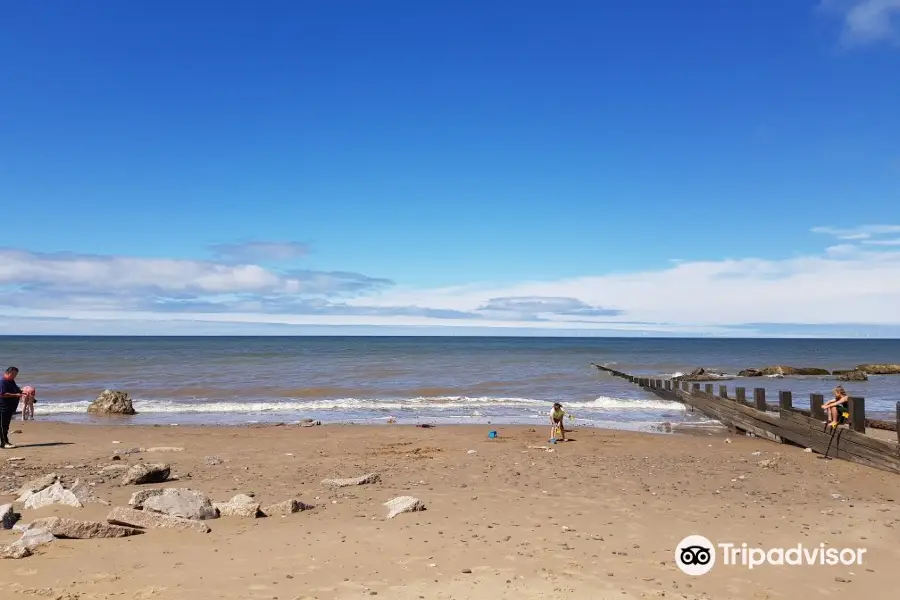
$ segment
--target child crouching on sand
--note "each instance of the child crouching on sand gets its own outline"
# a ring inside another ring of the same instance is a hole
[[[563,421],[565,414],[566,414],[560,403],[554,403],[550,414],[551,430],[550,439],[555,440],[556,438],[555,434],[558,427],[560,434],[559,440],[564,442],[566,439],[566,434]]]

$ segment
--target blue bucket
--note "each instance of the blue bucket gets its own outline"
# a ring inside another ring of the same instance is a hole
[[[498,436],[497,431],[495,430],[493,430],[488,433],[488,437],[491,439],[497,438]]]

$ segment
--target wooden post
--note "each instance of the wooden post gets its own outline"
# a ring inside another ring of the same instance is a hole
[[[811,418],[822,421],[826,419],[824,409],[822,408],[824,401],[824,396],[821,394],[810,394]]]
[[[765,412],[767,408],[766,401],[766,392],[765,388],[754,388],[754,395],[755,409]]]
[[[865,418],[865,402],[863,397],[850,397],[849,399],[850,425],[853,430],[860,433],[865,433],[866,429]]]
[[[746,404],[746,391],[744,387],[736,387],[735,390],[735,398],[738,403],[742,404]]]
[[[790,411],[792,408],[792,391],[779,391],[779,410]]]
[[[714,388],[713,384],[705,384],[704,389],[705,393],[711,395],[713,394],[713,388]]]
[[[719,388],[719,396],[722,398],[728,398],[727,387],[726,385],[720,385]]]
[[[665,388],[667,391],[671,391],[672,387],[672,381],[670,380],[666,380],[665,383]]]
[[[900,444],[900,402],[897,402],[896,409],[896,429],[898,440],[898,444]]]
[[[686,381],[682,381],[682,382],[681,386],[683,391],[688,392],[692,391],[692,387],[690,383]]]
[[[700,391],[700,384],[698,383],[693,383],[691,387],[691,392],[692,394],[699,393]]]
[[[656,388],[659,389],[664,389],[664,385],[663,380],[659,379],[657,379],[656,382]]]

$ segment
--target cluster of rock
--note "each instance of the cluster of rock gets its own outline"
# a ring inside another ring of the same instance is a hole
[[[15,512],[13,503],[0,506],[0,523],[4,529],[15,529],[22,533],[21,539],[8,546],[0,547],[0,558],[23,558],[31,555],[35,549],[59,539],[120,538],[144,533],[147,529],[164,528],[209,533],[207,521],[224,517],[258,518],[289,515],[315,508],[294,498],[264,506],[251,494],[239,494],[224,502],[215,502],[205,492],[187,488],[142,488],[133,493],[126,507],[114,507],[104,521],[87,521],[58,517],[41,518],[24,525],[17,524],[22,514]],[[22,503],[25,510],[32,510],[56,504],[80,508],[89,502],[102,502],[93,496],[91,488],[78,482],[67,489],[55,472],[25,483],[18,491],[17,503]],[[126,470],[121,480],[122,486],[164,483],[171,480],[171,465],[138,463],[129,467],[122,465],[111,465],[103,469]],[[401,496],[384,503],[388,510],[387,518],[392,519],[400,514],[425,510],[424,502],[412,496]],[[379,473],[369,473],[358,477],[322,480],[322,486],[332,489],[371,484],[381,481]]]
[[[765,377],[804,376],[822,376],[835,375],[840,381],[867,381],[869,375],[889,375],[900,374],[900,364],[862,364],[853,369],[845,370],[836,370],[830,371],[826,369],[807,367],[797,367],[782,365],[778,365],[759,368],[751,368],[743,370],[738,373],[738,377]]]
[[[832,374],[828,370],[824,369],[808,367],[797,367],[782,365],[776,365],[759,368],[760,369],[752,368],[746,369],[739,372],[738,376],[742,377],[785,376],[819,376]]]

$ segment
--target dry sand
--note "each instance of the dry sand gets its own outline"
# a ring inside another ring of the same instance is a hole
[[[15,422],[17,450],[0,451],[0,493],[42,474],[57,471],[68,485],[77,477],[95,483],[96,496],[123,506],[137,486],[119,487],[117,478],[97,475],[118,448],[166,446],[185,448],[182,452],[146,452],[125,457],[122,463],[169,462],[180,481],[152,487],[186,487],[202,490],[221,502],[240,492],[253,492],[263,505],[295,497],[316,507],[290,516],[253,519],[229,517],[208,521],[211,534],[158,530],[125,539],[59,540],[22,560],[0,560],[0,596],[3,600],[132,598],[141,599],[349,599],[375,596],[392,599],[580,599],[683,598],[694,599],[897,598],[896,568],[900,561],[900,477],[839,461],[825,461],[800,449],[752,438],[702,434],[658,435],[587,429],[572,432],[573,442],[553,446],[553,453],[527,446],[546,446],[546,428],[498,427],[499,439],[487,439],[488,426],[451,426],[426,429],[407,426],[354,426],[227,428],[103,426]],[[688,534],[767,548],[798,545],[867,548],[863,566],[716,567],[707,575],[689,578],[675,566],[674,548]],[[50,515],[103,520],[111,508],[91,503],[84,508],[53,507],[23,512],[23,522]],[[355,476],[375,471],[382,475],[381,483],[332,491],[322,488],[322,478]],[[386,520],[384,502],[399,495],[416,495],[428,509]],[[19,534],[0,530],[0,545],[14,542]],[[223,464],[207,466],[205,456],[224,458]]]

